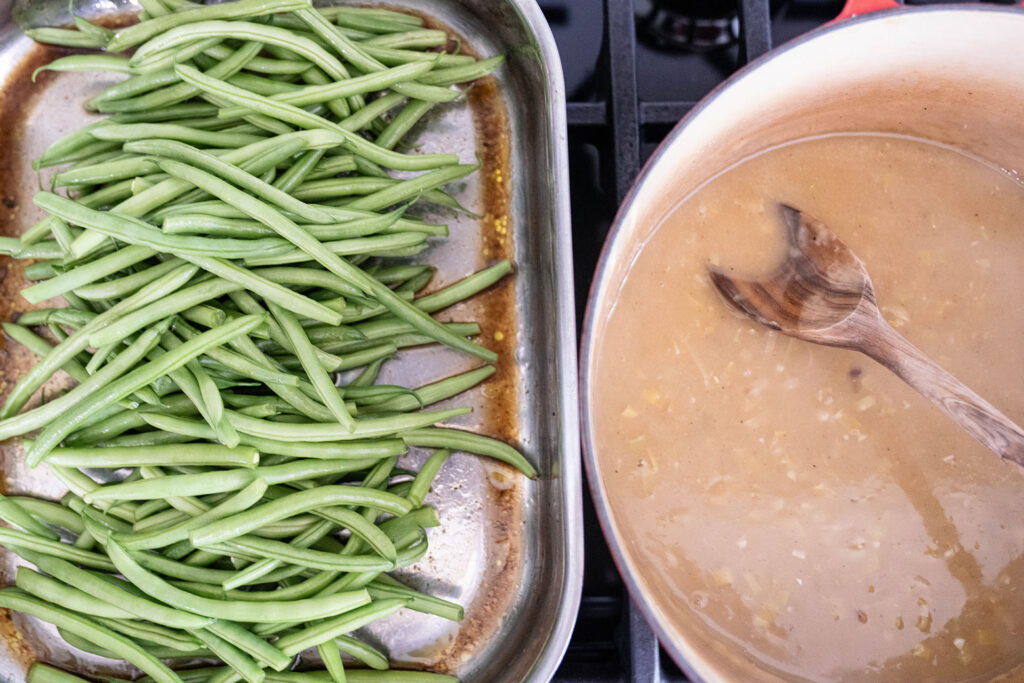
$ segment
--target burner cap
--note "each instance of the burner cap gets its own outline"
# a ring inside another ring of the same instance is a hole
[[[733,3],[716,0],[652,0],[650,12],[641,20],[641,38],[658,49],[699,51],[722,47],[736,42],[739,34],[737,9]]]

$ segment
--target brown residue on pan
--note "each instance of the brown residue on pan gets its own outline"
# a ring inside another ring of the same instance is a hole
[[[31,77],[35,69],[69,52],[62,48],[33,43],[29,51],[0,87],[0,236],[17,237],[25,227],[21,218],[23,209],[14,191],[35,179],[23,177],[24,158],[23,135],[36,100],[45,89],[48,81],[57,75],[51,72],[41,72],[34,84]],[[19,294],[28,284],[23,271],[25,263],[0,255],[0,321],[11,321],[19,313],[32,307]],[[16,382],[36,360],[30,352],[18,346],[7,345],[5,336],[0,334],[0,397],[5,398]],[[0,608],[0,638],[25,671],[37,657],[30,644],[14,625],[9,610]],[[0,584],[9,585],[13,579],[0,567]],[[0,446],[4,449],[17,448],[15,444],[9,442]]]
[[[41,72],[33,84],[32,73],[39,67],[71,52],[62,48],[34,43],[27,54],[0,87],[0,236],[17,237],[25,227],[22,217],[24,209],[16,189],[35,183],[35,178],[23,178],[25,152],[23,142],[23,134],[29,124],[28,119],[34,109],[35,102],[45,90],[50,80],[57,77],[56,72]],[[18,294],[29,284],[23,273],[24,262],[4,256],[0,258],[0,321],[8,321],[31,306]],[[6,373],[10,368],[4,363],[0,373]]]
[[[522,490],[518,484],[506,490],[488,486],[490,497],[486,504],[486,513],[491,525],[489,561],[475,600],[465,607],[465,616],[452,643],[439,652],[431,668],[441,672],[455,672],[497,633],[515,598],[522,574]],[[507,109],[496,78],[489,76],[466,85],[466,95],[473,115],[481,184],[481,250],[478,267],[485,267],[514,256],[513,229],[510,216],[512,191],[510,126]],[[482,332],[478,341],[499,355],[495,373],[485,384],[487,402],[481,432],[518,446],[519,428],[519,376],[515,358],[517,346],[517,312],[514,273],[475,298]],[[391,7],[396,10],[416,15],[423,19],[425,28],[445,30],[452,38],[445,49],[480,58],[471,43],[448,26],[432,17],[403,7]],[[495,463],[514,482],[520,478],[513,468]]]

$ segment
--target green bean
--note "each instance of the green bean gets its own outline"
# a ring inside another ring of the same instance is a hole
[[[344,146],[354,153],[396,170],[427,170],[458,162],[457,156],[450,154],[403,155],[381,148],[328,120],[294,106],[255,94],[204,74],[186,65],[177,65],[176,69],[181,78],[201,89],[262,114],[309,129],[324,129],[341,133],[345,140]]]
[[[85,505],[80,497],[100,486],[94,480],[79,470],[71,468],[66,468],[59,466],[50,466],[50,470],[57,479],[70,490],[61,501],[65,504],[70,505],[77,502],[83,509]],[[114,505],[110,505],[105,502],[97,506],[108,513],[129,522],[134,521],[137,506],[133,503],[121,503]],[[83,517],[82,523],[89,532]],[[79,508],[75,506],[75,511],[81,513]],[[67,502],[68,498],[72,502]]]
[[[537,477],[537,471],[521,453],[503,442],[481,435],[454,429],[443,429],[429,427],[404,431],[400,436],[408,445],[438,448],[446,448],[489,456],[513,466],[528,477],[533,478]]]
[[[408,604],[405,599],[384,599],[354,609],[347,613],[314,625],[308,626],[292,634],[283,636],[274,644],[287,655],[294,655],[310,647],[355,630],[367,624],[392,614]]]
[[[25,246],[16,238],[8,238],[0,237],[0,253],[9,256],[20,259],[34,258],[41,259],[59,259],[65,255],[65,251],[57,240],[48,240]]]
[[[272,383],[267,386],[276,394],[293,406],[299,413],[316,420],[332,420],[329,410],[307,396],[295,387],[282,384]],[[276,370],[283,370],[282,366],[264,355],[249,337],[241,337],[232,341],[232,346],[241,353],[250,357],[256,362],[266,365]],[[243,312],[251,314],[262,314],[264,310],[247,292],[234,292],[230,296]],[[288,340],[275,321],[272,318],[269,322],[270,337],[279,343],[289,344]],[[333,368],[339,359],[319,351],[318,356],[325,367]]]
[[[23,509],[36,518],[45,523],[65,529],[73,534],[80,534],[84,531],[84,527],[79,516],[63,506],[46,500],[22,496],[11,496],[10,499],[15,501]]]
[[[82,299],[91,300],[120,299],[136,291],[143,286],[165,275],[183,264],[182,260],[175,258],[168,259],[141,271],[112,280],[102,282],[98,282],[75,288],[74,293]]]
[[[229,419],[241,433],[263,438],[279,440],[293,439],[313,442],[338,441],[372,438],[403,432],[439,422],[471,412],[470,408],[457,408],[448,410],[362,419],[357,419],[354,431],[348,432],[339,425],[310,423],[304,424],[277,423],[247,417],[228,410]]]
[[[215,431],[217,440],[226,446],[233,447],[239,445],[239,435],[224,416],[224,407],[218,386],[196,359],[192,359],[184,367],[172,371],[170,376],[194,402],[200,413]],[[173,333],[168,333],[163,336],[162,345],[165,350],[172,351],[182,346],[183,342]]]
[[[300,159],[293,164],[278,178],[274,182],[275,187],[284,192],[290,192],[307,178],[317,167],[325,154],[325,150],[309,150]],[[347,156],[340,156],[333,159],[344,163],[337,165],[340,173],[344,170],[353,170],[355,166],[351,158]]]
[[[295,14],[323,40],[327,42],[335,51],[363,72],[370,74],[383,71],[386,67],[368,54],[362,45],[358,46],[334,26],[320,13],[311,9],[300,9]],[[396,93],[412,98],[445,101],[457,95],[436,87],[423,85],[412,81],[394,83],[391,86]],[[444,55],[436,53],[427,60],[432,67],[444,59]]]
[[[170,216],[198,214],[228,219],[247,219],[249,224],[257,224],[264,230],[266,235],[274,234],[273,230],[265,227],[257,221],[248,220],[246,213],[224,202],[216,200],[209,202],[199,202],[178,207],[174,206],[165,207],[152,215],[152,220],[163,220]],[[400,217],[393,223],[393,229],[400,231],[418,231],[433,235],[448,235],[446,226],[433,224],[414,219]],[[363,219],[383,219],[383,215],[361,211],[351,211],[344,208],[324,205],[316,206],[331,215],[332,221],[348,223]],[[395,210],[402,213],[402,208]],[[322,229],[313,227],[308,229]],[[384,215],[390,217],[391,213]],[[305,230],[309,226],[303,226]]]
[[[133,76],[110,86],[86,101],[84,106],[88,110],[94,111],[98,110],[102,111],[105,104],[110,102],[125,101],[143,94],[165,88],[180,81],[172,67],[143,74],[137,73]],[[103,119],[103,124],[109,124],[111,120]]]
[[[142,10],[138,20],[143,21],[152,18],[166,16],[172,12],[161,0],[138,0]]]
[[[253,17],[276,12],[285,12],[301,8],[308,5],[302,0],[239,0],[223,5],[215,5],[197,8],[188,12],[170,14],[160,17],[147,20],[121,30],[112,38],[106,49],[111,52],[119,52],[143,43],[160,34],[180,26],[203,21],[218,19],[233,19]]]
[[[80,328],[86,325],[98,317],[95,313],[69,306],[65,308],[55,309],[51,308],[35,309],[23,313],[18,319],[21,324],[29,326],[48,324],[64,325],[73,328]]]
[[[34,281],[43,280],[56,276],[58,272],[53,261],[41,261],[34,263],[25,265],[23,272],[26,279]]]
[[[404,181],[387,177],[373,177],[363,176],[358,177],[330,178],[305,182],[295,190],[295,196],[305,201],[333,201],[352,196],[363,196],[400,184]],[[451,203],[447,196],[438,191],[429,190],[421,194],[423,200],[440,204]]]
[[[115,141],[96,140],[88,135],[89,142],[75,149],[59,156],[55,155],[45,156],[38,161],[33,165],[39,169],[85,160],[90,160],[99,155],[120,149],[120,144]]]
[[[52,183],[56,187],[87,185],[97,185],[139,176],[147,176],[158,172],[158,168],[152,161],[143,157],[131,156],[114,160],[106,160],[93,164],[72,168],[54,175]]]
[[[188,581],[193,581],[218,585],[234,572],[191,565],[175,561],[161,555],[149,553],[139,553],[133,557],[138,563],[147,569],[165,576]]]
[[[398,515],[411,511],[411,505],[404,499],[382,491],[357,489],[346,486],[323,486],[315,489],[294,493],[239,514],[207,525],[190,533],[190,540],[197,546],[213,545],[253,531],[266,524],[312,510],[335,505],[359,505]]]
[[[202,257],[243,258],[254,253],[282,253],[290,249],[288,244],[279,238],[269,238],[262,240],[234,240],[229,238],[213,239],[200,237],[167,235],[138,219],[90,209],[74,201],[49,192],[40,192],[33,199],[34,203],[49,212],[76,224],[129,243],[146,247],[155,251],[171,252],[181,258]]]
[[[284,331],[288,336],[303,368],[324,405],[331,411],[339,424],[353,432],[355,424],[333,382],[318,360],[313,347],[296,318],[277,305],[270,303],[271,311]]]
[[[405,100],[404,96],[398,93],[389,93],[374,100],[358,111],[338,123],[339,127],[355,132],[371,126],[380,116],[389,111]]]
[[[279,207],[291,211],[309,222],[322,223],[330,222],[330,216],[322,211],[295,199],[287,193],[258,179],[235,166],[188,145],[167,140],[141,140],[125,144],[126,151],[150,154],[186,162],[216,175],[240,187],[266,199]]]
[[[302,74],[312,67],[311,62],[304,60],[286,60],[260,57],[256,56],[249,60],[244,67],[246,71],[282,76],[288,76]],[[205,55],[215,60],[223,60],[230,57],[231,49],[223,46],[218,46],[208,50]],[[255,43],[264,48],[263,43]]]
[[[133,619],[135,615],[85,592],[38,573],[24,566],[17,567],[15,585],[26,592],[39,598],[59,604],[67,609],[94,617],[108,617]]]
[[[379,210],[406,200],[444,184],[464,177],[478,169],[478,165],[457,165],[451,167],[434,170],[411,179],[394,184],[352,202],[346,206],[350,209]]]
[[[113,630],[138,640],[142,640],[169,648],[179,653],[183,652],[190,653],[202,647],[199,641],[191,637],[182,634],[175,630],[136,620],[131,616],[127,619],[113,619],[101,617],[96,619],[99,623]]]
[[[222,583],[223,591],[231,591],[238,587],[256,583],[262,578],[282,565],[285,561],[280,557],[271,559],[262,559],[240,570],[231,578]],[[335,527],[334,523],[329,521],[323,521],[310,527],[292,539],[288,544],[295,548],[307,548],[322,539],[333,531]],[[303,589],[299,592],[301,596],[308,597],[333,581],[333,578],[325,578],[332,575],[337,576],[337,572],[326,571],[318,574],[319,580],[304,582]],[[274,596],[279,592],[275,591]]]
[[[363,41],[362,44],[387,47],[412,48],[425,48],[445,46],[449,39],[447,34],[442,30],[422,29],[409,30],[411,31],[398,32],[382,35]]]
[[[116,85],[86,102],[86,107],[95,109],[101,112],[115,112],[119,114],[138,114],[146,111],[165,107],[170,108],[190,98],[200,92],[194,86],[181,82],[176,72],[169,68],[164,71],[151,72],[137,76],[124,82],[120,93]],[[227,49],[224,60],[212,66],[206,72],[212,76],[227,78],[235,74],[252,61],[263,47],[258,43],[247,42],[235,51]],[[149,81],[144,81],[130,93],[126,87],[130,82],[149,78],[153,82],[158,82],[158,89],[151,89]]]
[[[220,547],[232,554],[250,553],[256,556],[273,560],[282,560],[287,563],[303,567],[322,570],[343,572],[388,571],[396,568],[396,562],[373,555],[343,555],[336,552],[327,552],[304,548],[298,548],[287,543],[254,537],[239,537],[216,545],[203,547]]]
[[[163,222],[163,231],[170,234],[188,234],[199,233],[249,238],[271,236],[277,233],[257,221],[223,218],[199,214],[181,214],[166,217]],[[389,230],[398,223],[404,211],[400,209],[386,214],[354,219],[341,223],[303,225],[303,228],[316,238],[322,240],[335,240],[361,237]],[[407,226],[405,230],[414,231],[414,226]],[[350,286],[349,292],[358,291]]]
[[[345,669],[342,661],[340,651],[336,643],[332,640],[317,645],[317,650],[323,664],[330,675],[334,683],[346,683]]]
[[[145,138],[157,138],[169,140],[178,140],[213,147],[240,147],[263,140],[262,136],[255,135],[205,131],[176,124],[153,123],[121,124],[111,123],[91,131],[92,136],[98,140],[113,141],[130,141]]]
[[[295,375],[275,370],[268,365],[263,365],[222,347],[209,350],[206,355],[239,374],[267,383],[273,383],[298,386],[300,380]],[[198,335],[198,331],[182,322],[177,322],[171,325],[184,339],[190,339]]]
[[[512,271],[511,265],[506,259],[492,266],[471,275],[449,286],[416,300],[415,304],[419,309],[428,313],[436,312],[474,295],[496,283],[505,275]]]
[[[104,47],[105,41],[97,36],[91,35],[75,30],[57,28],[43,27],[44,28],[25,29],[24,34],[38,42],[68,47],[95,48]]]
[[[340,649],[373,669],[384,670],[388,669],[388,661],[386,656],[375,648],[350,636],[344,635],[339,635],[334,640],[337,645]]]
[[[264,665],[279,671],[286,669],[291,665],[292,660],[277,648],[243,627],[233,622],[218,620],[205,629],[214,634],[254,657]]]
[[[170,320],[166,321],[140,335],[129,347],[103,368],[67,393],[26,413],[0,420],[0,440],[41,428],[57,419],[67,411],[84,400],[101,392],[110,382],[119,378],[134,366],[157,342],[164,329],[169,326]],[[116,400],[125,398],[119,395]]]
[[[46,462],[71,467],[86,467],[113,468],[146,466],[211,465],[227,467],[241,467],[256,468],[259,459],[257,450],[250,447],[242,447],[230,448],[215,444],[195,444],[186,446],[152,447],[143,449],[125,448],[57,448],[46,457]]]
[[[239,435],[242,443],[256,448],[265,454],[278,454],[294,457],[332,459],[353,459],[365,462],[401,454],[405,452],[404,443],[399,439],[384,439],[376,441],[313,442],[290,440],[286,441],[249,435],[243,432]],[[141,417],[156,428],[189,435],[198,438],[212,438],[212,431],[208,430],[203,423],[172,416],[153,413],[144,413]]]
[[[279,465],[265,467],[219,470],[190,474],[171,475],[155,479],[147,479],[104,486],[89,493],[85,498],[87,502],[106,500],[146,500],[171,496],[197,496],[234,491],[249,485],[261,477],[270,485],[353,471],[352,462],[348,460],[303,459]]]
[[[24,509],[17,500],[0,495],[0,518],[9,523],[18,527],[27,532],[52,541],[60,541],[60,536],[31,516],[29,512]]]
[[[442,325],[406,302],[385,286],[331,252],[324,245],[267,204],[234,188],[218,178],[204,172],[173,161],[160,161],[161,167],[177,177],[182,177],[216,195],[272,228],[288,240],[309,254],[330,271],[373,295],[396,316],[412,324],[415,328],[447,345],[491,361],[497,359],[494,353],[450,332]],[[327,320],[332,324],[340,322]]]
[[[70,560],[86,566],[107,570],[113,570],[113,566],[106,557],[62,543],[41,538],[32,534],[12,529],[0,528],[0,545],[22,551],[27,550]]]
[[[147,653],[158,659],[193,659],[203,657],[212,657],[213,653],[206,648],[193,650],[187,652],[173,648],[144,642],[133,641],[137,645],[144,648]],[[100,647],[88,640],[58,627],[56,632],[67,644],[84,652],[111,659],[119,659],[118,655],[104,648]],[[116,629],[111,628],[108,624],[103,624],[116,633]],[[102,624],[102,619],[96,621]],[[153,680],[147,676],[146,680]]]
[[[239,73],[225,80],[233,85],[250,90],[259,94],[268,96],[300,89],[301,85],[247,73]],[[224,118],[235,118],[233,117],[225,116]],[[240,112],[240,116],[245,112]]]
[[[219,328],[204,333],[163,356],[140,367],[121,377],[94,394],[93,400],[79,402],[45,427],[37,440],[26,454],[26,461],[31,466],[36,466],[50,450],[87,418],[114,401],[120,400],[137,389],[149,384],[155,379],[181,366],[202,353],[208,348],[222,344],[232,337],[245,333],[264,322],[265,318],[257,316],[246,316],[230,322]]]
[[[374,600],[378,600],[390,598],[400,598],[409,600],[408,608],[416,611],[441,617],[450,621],[459,622],[464,618],[464,611],[463,607],[455,603],[428,595],[407,587],[389,576],[382,574],[371,582],[367,589]]]
[[[250,683],[262,683],[265,676],[263,669],[248,655],[232,644],[209,631],[192,631],[193,635],[200,639],[219,659],[229,666]]]
[[[36,660],[30,667],[26,679],[27,683],[85,683],[85,680],[62,670],[51,667]]]
[[[0,589],[0,606],[26,613],[53,624],[116,654],[120,658],[127,660],[152,677],[158,683],[181,683],[181,679],[160,661],[129,639],[106,628],[83,616],[29,596],[15,589]]]
[[[177,588],[144,568],[122,547],[114,539],[107,542],[107,550],[118,571],[144,592],[182,610],[204,616],[232,621],[258,623],[277,621],[280,614],[287,614],[290,620],[305,621],[320,619],[347,612],[367,603],[369,599],[365,591],[356,591],[313,599],[307,599],[284,602],[262,602],[220,601],[198,596]]]
[[[108,299],[120,299],[129,295],[145,285],[149,284],[183,264],[182,260],[178,258],[168,258],[167,260],[117,279],[103,282],[95,282],[90,285],[75,288],[74,292],[79,297],[88,301]]]
[[[285,29],[242,21],[225,21],[209,20],[174,28],[154,38],[138,49],[131,59],[133,65],[144,65],[146,60],[154,54],[181,44],[210,37],[219,37],[260,42],[266,45],[277,45],[288,49],[321,68],[332,78],[340,80],[349,76],[342,64],[313,41]]]
[[[148,424],[141,418],[141,412],[134,409],[128,409],[114,414],[72,434],[63,442],[68,446],[82,446],[95,444],[99,442],[105,443],[111,439],[131,429],[144,426]],[[164,414],[183,415],[193,415],[196,411],[195,406],[188,397],[182,394],[176,394],[162,397],[162,405],[159,410]]]
[[[393,149],[397,144],[435,104],[425,100],[411,100],[402,110],[385,128],[376,139],[376,144],[387,149]]]
[[[222,309],[205,304],[200,304],[186,309],[178,315],[181,320],[198,324],[208,328],[216,327],[222,324],[227,320],[228,316]]]
[[[41,158],[33,163],[33,168],[38,169],[53,165],[52,160],[61,158],[74,153],[95,142],[90,134],[91,130],[107,123],[101,120],[86,125],[53,142],[44,152]],[[40,229],[37,224],[33,229]]]
[[[9,395],[1,412],[0,417],[8,418],[19,410],[39,387],[55,372],[87,347],[89,333],[108,325],[122,314],[135,308],[158,300],[176,290],[195,273],[195,266],[184,266],[154,281],[107,311],[80,325],[80,329],[66,341],[53,348],[41,362],[36,364],[18,383]],[[32,312],[28,312],[20,318],[23,324],[35,324],[30,321]]]
[[[376,60],[383,65],[391,66],[414,61],[436,60],[436,67],[441,68],[448,68],[468,65],[476,62],[475,58],[465,55],[459,55],[446,53],[426,52],[421,52],[410,50],[369,45],[363,45],[359,46],[366,55]]]
[[[169,608],[164,605],[137,596],[130,592],[56,557],[50,557],[33,553],[29,559],[43,571],[60,580],[112,606],[117,606],[129,615],[126,617],[119,615],[115,618],[141,618],[175,628],[201,628],[210,623],[209,619]],[[109,616],[104,614],[96,616]]]
[[[188,255],[182,257],[219,277],[258,294],[266,299],[273,300],[283,307],[297,314],[330,324],[340,324],[341,315],[327,307],[301,294],[259,276],[250,271],[222,258],[217,258]]]
[[[215,278],[169,294],[161,300],[149,302],[147,296],[147,305],[136,307],[113,324],[105,326],[94,326],[90,331],[83,327],[78,334],[85,332],[86,340],[95,347],[113,343],[169,315],[177,313],[200,303],[213,299],[240,288],[241,285],[219,278]],[[183,267],[190,273],[195,273],[196,266],[188,265]]]
[[[324,160],[320,160],[310,170],[307,175],[294,184],[293,188],[299,185],[304,180],[313,180],[326,178],[335,176],[340,173],[356,170],[356,163],[354,159],[351,155],[335,155]]]
[[[450,456],[452,451],[446,449],[437,449],[422,466],[412,482],[407,498],[416,508],[422,507],[426,496],[430,489],[431,484],[440,469]]]
[[[453,676],[442,674],[417,671],[403,670],[373,671],[359,669],[347,671],[348,683],[458,683],[458,679]],[[268,676],[267,683],[284,683],[283,681],[271,680]],[[282,674],[274,674],[279,677]]]
[[[24,298],[31,303],[38,303],[84,286],[152,257],[156,252],[148,247],[132,245],[119,250],[84,265],[76,267],[51,279],[24,289],[21,293]],[[161,274],[170,271],[165,268]]]
[[[332,82],[326,85],[317,85],[285,90],[274,94],[258,93],[279,102],[300,106],[323,102],[333,99],[378,91],[418,77],[430,71],[433,65],[428,62],[416,62],[341,81]],[[218,115],[227,118],[243,115],[248,110],[244,107],[231,107],[224,110]],[[440,90],[444,95],[444,102],[458,97],[458,91]]]
[[[420,78],[424,84],[446,85],[471,81],[488,75],[498,68],[505,60],[504,54],[461,65],[441,69],[436,69]]]
[[[163,122],[172,120],[193,119],[209,117],[216,117],[218,107],[204,102],[191,102],[182,104],[167,106],[148,111],[130,112],[117,113],[109,117],[109,120],[119,123]]]
[[[415,390],[415,396],[396,396],[380,403],[374,404],[366,409],[367,413],[378,412],[401,412],[417,409],[459,394],[475,386],[495,373],[494,366],[484,366],[479,368],[431,383],[420,387]]]
[[[213,655],[227,665],[237,675],[232,680],[243,678],[251,683],[262,683],[265,678],[265,671],[254,659],[231,643],[221,638],[209,630],[194,630],[189,632],[200,640]]]
[[[399,30],[407,30],[411,27],[421,26],[423,22],[421,17],[392,10],[362,7],[343,6],[321,7],[317,11],[325,17],[337,22],[340,26],[344,26],[360,29],[374,33],[387,33]]]

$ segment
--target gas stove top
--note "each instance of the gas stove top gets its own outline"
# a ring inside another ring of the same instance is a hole
[[[644,162],[674,125],[705,95],[740,67],[777,45],[836,18],[843,5],[843,0],[538,0],[554,32],[565,74],[568,105],[570,178],[578,326],[582,318],[596,262],[616,210]],[[616,682],[647,683],[689,680],[662,650],[638,609],[631,603],[606,546],[588,492],[585,496],[585,571],[582,603],[572,640],[555,680],[563,682]],[[934,0],[907,0],[907,4],[935,4]]]

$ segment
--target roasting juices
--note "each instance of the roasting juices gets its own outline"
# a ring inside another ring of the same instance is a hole
[[[764,152],[725,171],[672,208],[648,234],[596,331],[600,344],[591,398],[596,443],[612,514],[643,589],[660,605],[668,632],[683,638],[725,675],[772,680],[978,680],[1021,675],[1024,647],[1024,469],[999,459],[886,369],[857,352],[813,345],[766,329],[731,308],[709,282],[709,264],[738,277],[768,274],[784,256],[785,242],[775,207],[781,201],[821,220],[863,260],[873,281],[882,314],[893,327],[1017,423],[1024,420],[1024,395],[1018,378],[1024,363],[1024,187],[996,168],[951,149],[911,138],[874,135],[836,135],[796,142]]]

